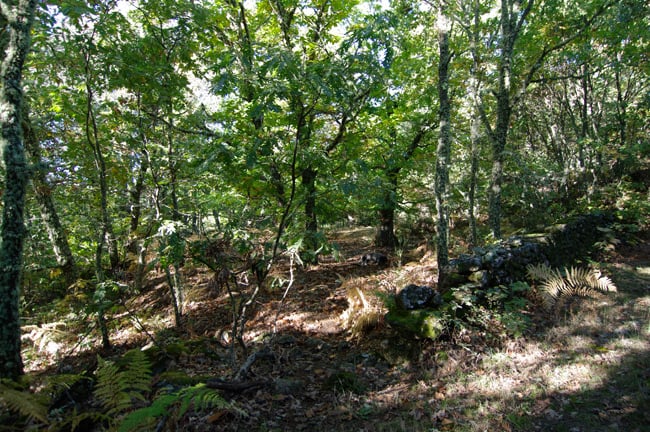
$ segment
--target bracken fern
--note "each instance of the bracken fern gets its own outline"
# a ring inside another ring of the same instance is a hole
[[[106,360],[98,356],[97,382],[94,393],[105,409],[107,416],[112,417],[122,414],[131,410],[135,402],[139,401],[143,402],[146,400],[144,395],[150,391],[151,382],[150,369],[150,364],[144,353],[139,350],[133,350],[126,353],[123,358],[124,367],[120,369],[115,362]]]
[[[26,417],[30,421],[35,420],[43,424],[49,424],[47,404],[47,399],[38,394],[34,394],[27,391],[16,388],[15,384],[4,380],[0,384],[0,409],[4,403],[10,411],[17,412]]]
[[[182,418],[191,407],[196,411],[205,411],[217,408],[234,411],[241,415],[246,415],[243,411],[237,408],[232,404],[224,399],[218,391],[207,387],[203,384],[198,384],[194,386],[185,388],[175,392],[161,395],[148,407],[141,408],[128,414],[123,420],[118,429],[119,432],[129,432],[150,430],[152,424],[156,422],[160,416],[170,416],[169,421],[176,421]]]
[[[347,289],[347,294],[348,308],[341,314],[340,318],[344,327],[350,330],[351,334],[358,337],[361,336],[377,326],[383,317],[378,301],[369,299],[360,288],[355,286]]]
[[[616,286],[610,278],[601,274],[598,269],[590,268],[578,268],[572,267],[563,271],[558,269],[554,269],[544,264],[540,264],[535,266],[531,265],[527,266],[527,274],[530,279],[542,282],[537,290],[541,297],[543,303],[546,308],[552,308],[561,296],[590,296],[599,291],[617,291]]]

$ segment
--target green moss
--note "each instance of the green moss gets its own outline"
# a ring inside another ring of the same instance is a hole
[[[444,331],[446,327],[446,318],[444,312],[440,310],[422,309],[410,311],[391,311],[386,314],[386,321],[396,328],[407,331],[419,337],[426,338],[433,340],[437,339]]]
[[[185,354],[189,354],[190,350],[183,341],[171,343],[165,346],[165,350],[168,355],[175,357],[179,357]]]
[[[198,376],[190,376],[182,371],[175,370],[173,371],[167,371],[162,373],[159,378],[161,382],[166,382],[173,385],[182,386],[192,386],[205,381],[204,377]]]

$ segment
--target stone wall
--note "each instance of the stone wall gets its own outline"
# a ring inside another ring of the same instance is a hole
[[[544,263],[553,267],[568,267],[593,253],[597,242],[604,240],[605,236],[604,230],[613,223],[614,219],[610,214],[594,213],[571,218],[567,223],[550,227],[545,233],[513,237],[490,246],[474,248],[473,254],[464,254],[451,261],[445,278],[439,282],[439,290],[445,291],[452,287],[463,285],[469,283],[483,288],[500,285],[508,285],[516,281],[525,279],[527,266]]]

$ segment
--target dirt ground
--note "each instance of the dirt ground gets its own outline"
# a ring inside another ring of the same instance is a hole
[[[139,318],[141,331],[133,331],[133,317],[122,314],[123,331],[115,330],[115,342],[126,347],[148,343],[142,328],[167,343],[182,341],[183,349],[163,366],[203,380],[230,377],[249,355],[267,346],[267,355],[260,355],[250,367],[246,380],[260,385],[223,392],[224,397],[238,407],[239,411],[223,409],[186,415],[175,424],[165,424],[166,430],[209,431],[510,431],[645,431],[650,419],[650,235],[639,235],[634,242],[618,246],[599,266],[617,284],[618,292],[570,300],[552,312],[530,309],[531,325],[521,336],[493,339],[481,333],[463,332],[434,342],[414,339],[400,334],[381,319],[381,303],[374,292],[391,294],[409,283],[432,284],[436,278],[435,260],[422,248],[392,258],[387,268],[359,265],[360,255],[371,250],[371,233],[367,230],[339,231],[334,239],[343,255],[337,260],[324,256],[318,266],[296,267],[292,275],[287,264],[273,271],[270,282],[251,307],[245,335],[247,354],[237,348],[234,363],[226,335],[232,326],[231,298],[210,288],[211,273],[199,267],[186,275],[185,325],[183,331],[155,330],[171,326],[171,314],[165,299],[166,286],[162,278],[146,293],[127,302]],[[373,327],[353,335],[345,325],[345,313],[349,306],[348,292],[357,287],[379,313]],[[286,283],[293,275],[293,284],[285,294]]]

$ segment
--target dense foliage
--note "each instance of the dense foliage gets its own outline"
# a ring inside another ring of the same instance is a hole
[[[144,274],[158,265],[166,274],[178,325],[183,317],[181,268],[192,258],[215,267],[247,272],[263,281],[277,255],[287,252],[297,261],[316,263],[319,255],[336,252],[323,236],[324,228],[350,222],[377,227],[377,246],[402,249],[413,236],[433,243],[435,228],[452,241],[444,249],[482,243],[519,229],[533,230],[573,214],[601,207],[616,211],[621,224],[647,224],[650,185],[649,10],[646,2],[634,0],[579,2],[490,1],[460,0],[455,2],[306,0],[210,1],[160,1],[68,0],[40,3],[33,33],[33,47],[24,69],[27,110],[22,121],[33,180],[26,199],[27,238],[23,270],[22,312],[28,318],[49,300],[83,303],[95,315],[106,347],[110,346],[104,314],[118,304],[122,290],[139,289]],[[221,244],[236,252],[236,260],[214,245]],[[246,301],[237,304],[243,329]],[[124,287],[127,274],[134,283]],[[227,273],[218,283],[228,284]]]

